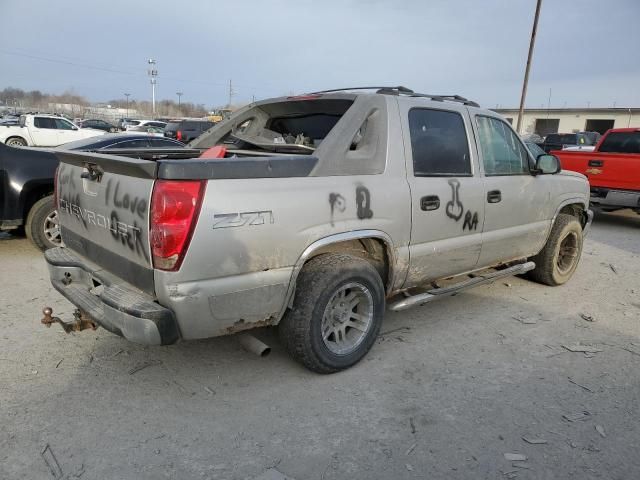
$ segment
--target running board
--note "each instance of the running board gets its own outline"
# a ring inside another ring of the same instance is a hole
[[[431,289],[424,293],[411,296],[390,304],[389,309],[393,311],[400,311],[429,302],[438,298],[454,295],[464,290],[477,286],[490,283],[498,279],[514,275],[522,274],[535,268],[535,263],[531,261],[513,266],[505,269],[480,275],[476,275],[468,279],[453,285],[446,287]]]

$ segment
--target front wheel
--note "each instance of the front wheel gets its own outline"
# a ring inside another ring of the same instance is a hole
[[[319,373],[333,373],[350,367],[362,359],[370,349],[375,341],[381,326],[385,302],[385,289],[379,274],[371,264],[362,258],[344,254],[324,254],[312,259],[304,266],[296,283],[296,293],[292,309],[288,311],[279,326],[281,342],[293,357],[309,369]]]
[[[551,233],[543,249],[531,259],[536,264],[536,268],[529,273],[529,277],[537,282],[552,286],[562,285],[568,281],[576,270],[581,256],[583,244],[583,232],[582,227],[576,217],[565,214],[559,214],[552,228]]]
[[[22,138],[18,137],[13,137],[6,140],[6,145],[14,147],[20,147],[27,146],[27,142]]]
[[[44,251],[50,248],[59,247],[62,243],[57,212],[52,194],[39,200],[34,204],[29,212],[25,225],[25,230],[28,238],[40,249]]]

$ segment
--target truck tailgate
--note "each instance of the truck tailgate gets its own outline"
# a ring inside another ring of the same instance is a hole
[[[153,293],[153,272],[150,253],[149,234],[149,218],[150,200],[157,169],[156,163],[152,161],[98,154],[57,151],[56,155],[60,161],[57,180],[60,225],[63,240],[67,247],[101,267],[146,292]]]
[[[591,187],[597,187],[627,190],[640,190],[640,155],[623,153],[566,151],[554,151],[553,154],[557,155],[560,160],[563,169],[579,172],[587,176]]]

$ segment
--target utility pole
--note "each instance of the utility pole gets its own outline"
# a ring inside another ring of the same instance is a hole
[[[158,70],[155,68],[156,64],[156,60],[152,59],[148,59],[148,63],[150,67],[148,71],[148,75],[149,75],[152,88],[152,116],[156,117],[155,116],[156,111],[155,104],[155,92],[156,78],[158,75]]]
[[[124,93],[124,94],[126,98],[126,116],[128,119],[129,115],[129,98],[131,94],[129,93]]]
[[[181,115],[181,97],[183,94],[183,92],[176,92],[176,94],[178,97],[178,110]]]
[[[529,49],[524,78],[519,110],[518,120],[516,129],[517,133],[521,133],[522,120],[526,96],[529,74],[537,30],[539,16],[542,0],[537,0],[536,8],[531,36]]]
[[[235,93],[232,86],[232,81],[230,78],[229,83],[229,96],[228,107],[230,107],[232,103],[232,97],[233,97]]]

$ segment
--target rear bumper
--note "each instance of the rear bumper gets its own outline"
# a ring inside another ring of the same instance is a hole
[[[175,343],[180,337],[177,322],[172,311],[160,305],[151,297],[65,248],[55,248],[45,251],[45,257],[49,270],[51,283],[61,294],[98,324],[104,328],[133,342],[148,345],[165,345]]]
[[[625,208],[640,209],[640,191],[620,190],[595,187],[591,189],[591,194],[590,201],[593,206],[616,208]]]

